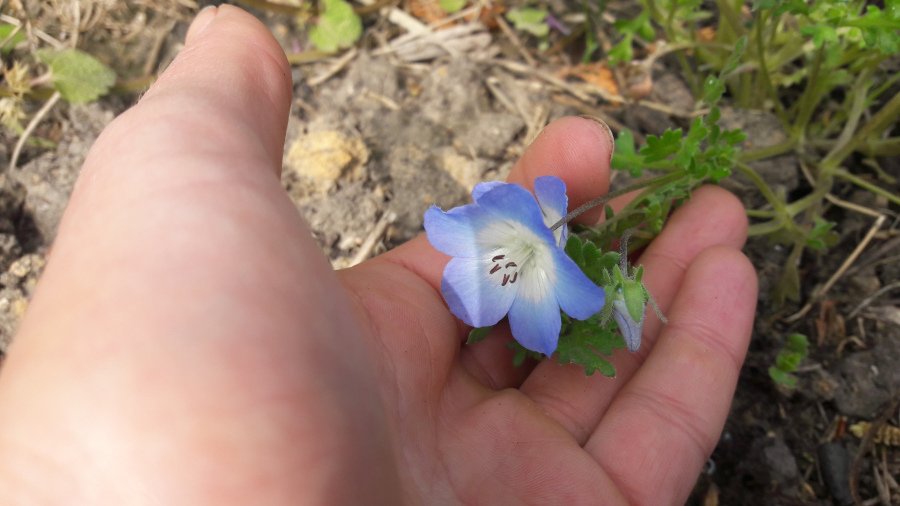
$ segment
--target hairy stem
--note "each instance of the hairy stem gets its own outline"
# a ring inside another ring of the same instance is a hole
[[[615,198],[647,187],[656,186],[677,180],[685,175],[685,171],[677,171],[675,172],[639,181],[621,189],[596,198],[589,201],[570,212],[549,228],[554,231],[592,208],[603,205]]]

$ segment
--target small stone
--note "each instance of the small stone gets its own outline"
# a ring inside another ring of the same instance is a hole
[[[34,254],[30,254],[19,258],[10,265],[8,272],[12,275],[18,278],[25,278],[31,274],[39,274],[43,267],[45,261],[40,255]]]
[[[485,164],[482,159],[472,159],[461,155],[452,148],[447,147],[439,151],[437,155],[441,168],[446,172],[468,192],[471,192],[475,185],[481,182]]]
[[[287,167],[299,176],[312,181],[319,191],[326,191],[333,187],[339,179],[343,178],[353,182],[364,178],[364,166],[369,157],[369,153],[363,141],[357,137],[350,137],[337,130],[311,132],[296,139],[288,151],[285,162]]]

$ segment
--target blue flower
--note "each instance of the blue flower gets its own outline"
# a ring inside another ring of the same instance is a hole
[[[433,205],[425,214],[425,229],[430,243],[438,250],[453,257],[444,269],[441,290],[451,312],[468,325],[475,327],[487,327],[495,324],[508,314],[512,335],[525,348],[550,356],[556,350],[561,326],[560,308],[575,319],[584,320],[596,314],[604,305],[604,290],[594,284],[565,253],[566,231],[565,226],[551,232],[550,227],[566,214],[568,202],[563,181],[553,175],[535,179],[535,196],[519,185],[499,182],[481,183],[472,192],[474,203],[454,208],[446,212]]]

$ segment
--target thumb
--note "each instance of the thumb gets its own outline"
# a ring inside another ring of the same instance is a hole
[[[183,116],[187,103],[194,112],[202,110],[204,114],[184,119],[192,128],[215,129],[231,124],[242,130],[241,134],[257,138],[271,160],[273,168],[280,170],[282,150],[292,90],[289,64],[281,48],[261,22],[240,8],[225,5],[218,7],[208,7],[199,13],[188,31],[185,47],[133,111],[134,115],[149,119],[161,115]],[[187,136],[186,142],[191,143],[193,136]]]

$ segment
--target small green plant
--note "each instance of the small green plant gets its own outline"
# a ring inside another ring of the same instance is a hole
[[[323,0],[321,12],[316,24],[310,31],[309,36],[310,40],[320,51],[333,52],[351,47],[362,35],[362,20],[354,11],[351,5],[343,0]]]
[[[449,14],[455,13],[461,10],[466,4],[468,0],[439,0],[439,5],[443,11]]]
[[[808,341],[806,335],[795,333],[789,335],[783,347],[776,357],[774,365],[769,367],[768,372],[770,377],[778,385],[792,389],[796,387],[797,383],[797,378],[793,373],[796,371],[799,365],[808,356]]]
[[[2,68],[3,78],[0,88],[0,125],[20,138],[11,156],[9,166],[14,168],[22,148],[29,139],[36,145],[46,145],[42,140],[30,137],[37,124],[59,99],[74,104],[91,102],[109,93],[116,80],[116,74],[112,69],[90,54],[74,48],[58,48],[40,47],[40,41],[36,40],[31,44],[25,44],[27,38],[22,26],[9,23],[0,23],[0,53],[5,61]],[[37,112],[31,113],[30,103],[43,103]],[[28,118],[27,125],[23,125]]]
[[[649,13],[644,11],[633,19],[623,20],[618,20],[614,22],[614,27],[617,33],[621,36],[621,40],[611,48],[607,55],[610,64],[614,65],[618,64],[631,62],[633,58],[633,46],[635,38],[639,38],[649,42],[655,39],[656,33],[651,23]]]
[[[546,21],[548,15],[548,11],[544,9],[535,7],[521,7],[512,9],[506,14],[506,18],[510,21],[517,30],[527,33],[535,37],[539,40],[539,47],[543,48],[547,47],[550,28]]]
[[[896,91],[900,76],[885,63],[900,51],[900,0],[887,0],[882,8],[863,1],[825,0],[758,0],[753,3],[750,18],[743,13],[744,1],[716,0],[715,9],[707,11],[695,0],[644,0],[645,12],[662,28],[669,42],[685,49],[677,54],[685,77],[698,95],[704,90],[728,94],[738,107],[771,110],[779,119],[788,138],[779,144],[741,153],[735,168],[754,184],[768,203],[766,207],[748,212],[757,222],[750,227],[750,235],[767,235],[789,247],[790,254],[774,293],[776,303],[800,298],[798,267],[806,249],[823,250],[834,242],[833,225],[823,218],[824,202],[839,181],[853,184],[900,206],[900,196],[884,187],[896,184],[896,178],[879,169],[876,157],[900,155],[900,140],[892,130],[900,113],[900,95]],[[808,166],[812,189],[806,194],[792,200],[776,193],[748,163],[792,152]],[[716,87],[707,87],[693,69],[707,67],[719,70]],[[703,24],[714,32],[713,40],[700,40],[697,36]],[[862,156],[871,170],[853,159]]]

